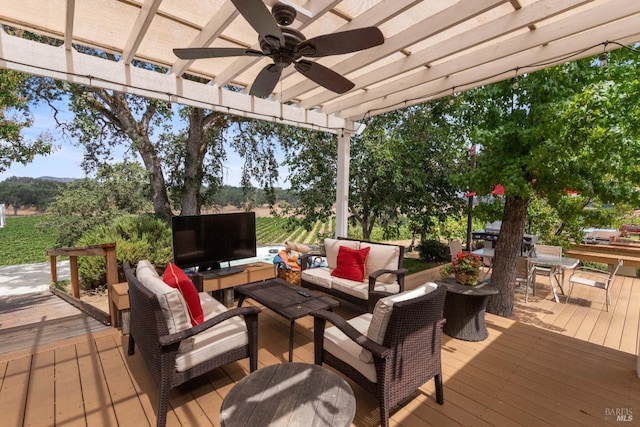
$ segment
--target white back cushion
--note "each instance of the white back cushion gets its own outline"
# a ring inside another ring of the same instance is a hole
[[[324,241],[328,267],[332,270],[337,267],[337,257],[340,246],[346,246],[352,249],[360,249],[360,241],[343,240],[327,238]]]
[[[191,327],[191,323],[189,317],[186,303],[179,290],[171,287],[162,281],[152,264],[147,260],[143,260],[138,263],[136,270],[136,275],[141,284],[156,295],[166,321],[169,333],[173,333],[182,331]]]
[[[385,269],[394,270],[398,270],[398,262],[400,254],[400,247],[395,245],[385,245],[362,242],[360,248],[370,247],[370,250],[366,262],[365,273],[365,277],[368,280],[369,275],[378,270]],[[377,282],[389,283],[390,284],[396,282],[396,275],[390,274],[383,274],[377,278]]]
[[[438,285],[432,282],[428,282],[419,286],[414,289],[380,299],[376,304],[374,309],[372,319],[367,333],[367,337],[379,344],[383,344],[384,339],[389,320],[393,310],[393,306],[396,302],[403,301],[425,295],[437,289]],[[368,350],[362,349],[360,356],[361,360],[368,363],[372,363],[373,359],[371,354]]]

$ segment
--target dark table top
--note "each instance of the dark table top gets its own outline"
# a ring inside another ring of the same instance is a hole
[[[239,426],[259,427],[264,426],[287,426],[291,427],[306,426],[350,426],[355,414],[355,399],[352,390],[345,380],[331,371],[314,364],[287,363],[274,365],[259,369],[241,380],[233,387],[224,399],[221,409],[220,418],[221,425],[226,427]]]
[[[458,294],[474,296],[484,296],[493,295],[499,293],[499,290],[495,287],[491,285],[489,281],[482,282],[474,286],[465,285],[458,283],[455,279],[451,278],[436,280],[436,283],[443,284],[447,287],[447,292]]]
[[[339,305],[338,300],[291,284],[283,279],[275,278],[236,287],[235,290],[242,295],[253,299],[282,316],[290,320],[297,319],[308,315],[316,311],[333,308]],[[299,294],[300,290],[306,291],[312,296],[308,297]]]

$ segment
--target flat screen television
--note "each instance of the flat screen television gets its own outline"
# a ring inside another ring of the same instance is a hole
[[[256,256],[256,231],[255,212],[242,213],[218,214],[187,216],[176,216],[172,218],[172,231],[174,263],[181,268],[190,268],[195,267],[206,276],[210,276],[231,274],[244,270],[239,267],[226,266],[222,263]]]

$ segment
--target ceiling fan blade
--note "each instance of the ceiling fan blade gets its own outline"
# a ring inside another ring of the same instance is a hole
[[[250,91],[250,95],[261,97],[265,97],[270,95],[281,77],[282,69],[273,64],[269,64],[262,69],[252,84]]]
[[[376,27],[367,27],[363,28],[323,35],[309,39],[298,44],[296,48],[297,52],[306,57],[319,57],[349,53],[367,49],[384,43],[384,37],[380,30]]]
[[[231,0],[234,5],[239,12],[256,31],[262,39],[268,40],[266,41],[275,47],[285,46],[284,37],[280,28],[262,0]]]
[[[308,78],[318,84],[334,92],[341,94],[351,90],[355,85],[354,83],[332,70],[320,64],[308,61],[302,60],[294,64],[295,69]]]
[[[235,56],[255,56],[260,57],[264,56],[263,52],[257,50],[241,48],[177,48],[172,50],[176,56],[181,59],[188,60],[207,58],[232,57]]]

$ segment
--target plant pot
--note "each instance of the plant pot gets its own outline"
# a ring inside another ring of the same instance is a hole
[[[478,273],[456,272],[455,275],[456,281],[461,284],[468,285],[472,286],[477,284],[479,275]]]

